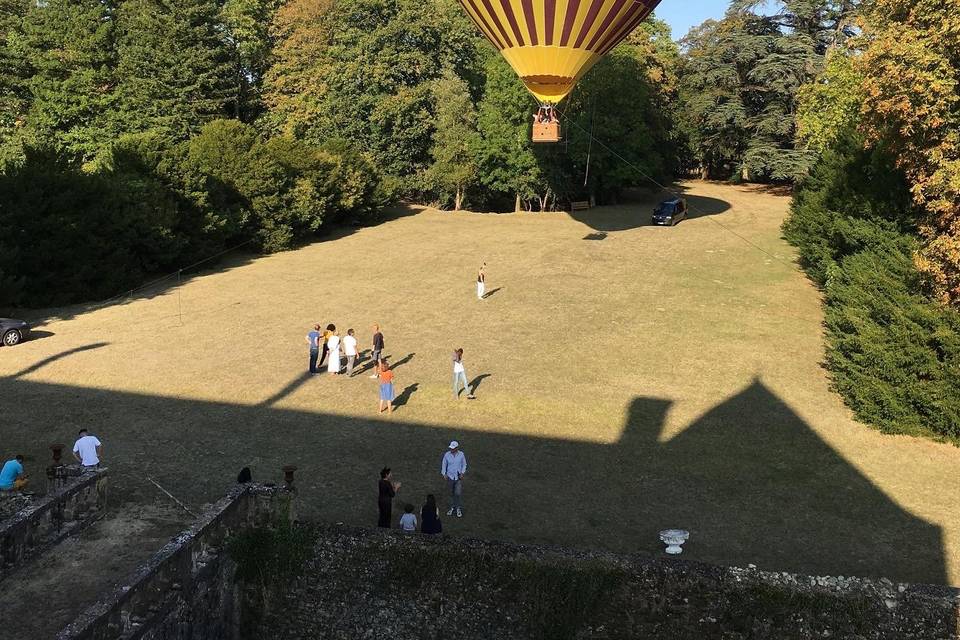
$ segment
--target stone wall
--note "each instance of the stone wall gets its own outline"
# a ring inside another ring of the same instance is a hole
[[[948,588],[839,577],[814,577],[716,566],[665,557],[653,558],[411,534],[330,526],[320,528],[313,554],[304,571],[247,637],[281,640],[455,638],[459,640],[598,638],[701,640],[845,638],[946,640],[957,637],[960,591]]]
[[[70,534],[78,532],[101,516],[106,508],[107,468],[83,471],[78,467],[60,467],[48,494],[40,499],[30,501],[27,506],[0,523],[0,581],[14,571]]]
[[[119,588],[104,597],[58,634],[57,640],[98,640],[137,638],[148,640],[230,640],[238,635],[239,599],[234,579],[235,564],[225,551],[224,544],[230,535],[246,527],[267,525],[282,518],[293,520],[295,492],[291,489],[254,484],[236,486],[221,500],[203,512],[194,524],[161,549]]]

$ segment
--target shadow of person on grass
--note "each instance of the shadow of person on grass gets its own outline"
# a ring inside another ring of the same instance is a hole
[[[485,299],[491,297],[504,288],[502,287],[497,287],[485,293],[483,297]]]
[[[393,363],[389,359],[385,358],[389,364],[390,368],[394,370],[403,365],[410,362],[416,354],[415,353],[411,353]]]
[[[487,378],[491,377],[492,374],[487,373],[476,376],[468,385],[474,395],[477,391],[481,383],[481,382]]]
[[[414,383],[405,387],[399,395],[397,395],[393,402],[393,407],[396,408],[406,405],[412,396],[418,389],[420,383]]]

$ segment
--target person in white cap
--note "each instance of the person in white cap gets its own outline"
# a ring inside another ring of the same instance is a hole
[[[455,440],[450,442],[448,449],[443,455],[441,469],[441,475],[446,479],[451,498],[451,505],[447,512],[448,517],[456,512],[456,517],[462,517],[462,481],[467,468],[466,458],[463,452],[459,450],[459,443]]]

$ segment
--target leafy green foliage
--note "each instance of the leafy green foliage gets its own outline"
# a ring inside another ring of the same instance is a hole
[[[206,122],[237,112],[238,89],[231,63],[231,50],[219,33],[217,5],[206,0],[128,0],[120,5],[118,20],[117,69],[119,106],[114,112],[123,133],[158,129],[173,140],[186,140]]]
[[[455,211],[460,209],[467,190],[478,182],[477,165],[474,154],[479,142],[477,127],[477,114],[470,95],[468,85],[451,70],[447,70],[435,83],[433,93],[436,115],[436,128],[433,135],[433,145],[431,149],[432,164],[427,171],[426,181],[429,188],[437,193],[442,204],[448,204],[452,201]]]
[[[886,432],[927,435],[960,441],[960,315],[934,304],[917,293],[919,276],[911,259],[917,242],[911,225],[916,216],[905,176],[893,166],[892,157],[881,149],[863,150],[861,140],[846,136],[835,150],[829,151],[796,193],[790,218],[784,226],[785,237],[799,248],[803,266],[825,292],[827,342],[827,365],[833,375],[833,384],[860,419]]]
[[[814,81],[801,87],[798,92],[797,138],[809,148],[821,153],[837,142],[842,135],[855,129],[859,125],[861,109],[864,102],[863,79],[855,70],[851,59],[847,52],[835,51],[828,55],[823,73]]]
[[[688,35],[684,41],[687,51],[681,92],[690,140],[704,176],[729,176],[736,172],[753,179],[791,181],[802,178],[816,158],[815,154],[794,144],[798,91],[820,72],[826,50],[846,37],[854,3],[844,0],[787,0],[778,4],[776,13],[756,13],[757,2],[736,0],[731,6],[723,20],[706,22]]]

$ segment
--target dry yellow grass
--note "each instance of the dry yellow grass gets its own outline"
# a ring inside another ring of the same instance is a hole
[[[685,555],[718,563],[757,564],[763,568],[960,584],[960,449],[913,438],[884,436],[852,420],[822,369],[821,309],[817,292],[793,264],[793,251],[779,236],[789,199],[746,187],[688,183],[694,206],[717,214],[692,218],[671,229],[647,227],[650,202],[565,214],[482,215],[425,210],[292,252],[239,262],[147,298],[95,310],[59,310],[42,329],[53,334],[0,352],[4,409],[0,450],[24,450],[43,463],[47,442],[71,439],[81,423],[101,436],[122,499],[152,501],[156,492],[141,477],[148,473],[191,504],[214,500],[244,464],[260,479],[278,479],[281,463],[296,463],[306,516],[373,525],[377,471],[386,463],[404,483],[400,496],[418,504],[429,490],[442,495],[438,461],[449,438],[459,438],[470,461],[464,519],[443,519],[448,533],[660,553],[657,530],[683,526],[693,533]],[[375,416],[377,386],[364,375],[354,379],[307,378],[304,335],[314,321],[356,328],[363,348],[369,348],[371,323],[382,324],[405,401],[390,418]],[[471,380],[483,375],[476,401],[452,401],[449,353],[461,345]],[[486,260],[490,298],[475,299],[474,272]]]

